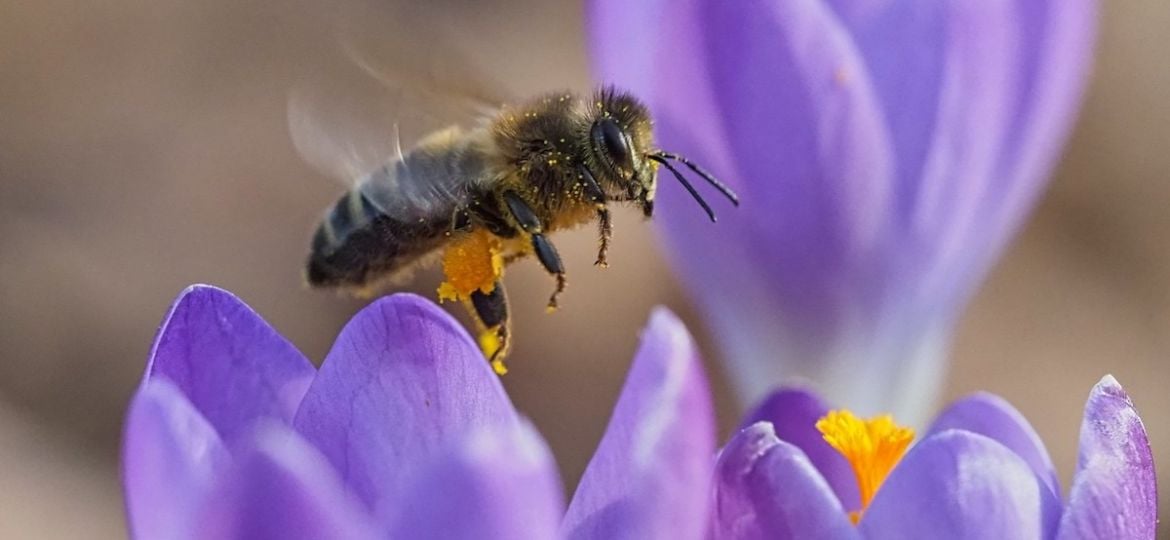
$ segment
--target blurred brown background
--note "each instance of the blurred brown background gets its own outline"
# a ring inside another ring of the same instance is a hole
[[[116,454],[123,410],[138,379],[155,327],[174,296],[190,282],[210,282],[233,290],[318,362],[343,322],[360,304],[303,289],[299,274],[310,230],[339,188],[303,164],[292,149],[284,120],[287,91],[298,77],[335,61],[336,37],[320,12],[304,3],[161,0],[2,2],[0,29],[0,538],[115,538],[123,534]],[[1041,432],[1067,484],[1074,465],[1081,409],[1091,384],[1110,371],[1126,386],[1143,415],[1161,465],[1170,464],[1170,231],[1169,66],[1163,29],[1170,27],[1170,4],[1157,0],[1132,0],[1104,5],[1096,74],[1065,160],[1040,208],[971,306],[959,333],[948,397],[986,388],[1014,402]],[[504,380],[517,406],[535,422],[552,445],[569,486],[574,485],[602,431],[650,306],[663,303],[679,311],[703,339],[700,323],[657,253],[651,230],[631,213],[620,213],[610,270],[593,269],[590,230],[558,238],[573,279],[562,312],[547,317],[542,309],[550,284],[532,262],[511,270],[517,340],[512,373]],[[493,67],[513,90],[589,86],[578,3],[498,0],[474,3],[445,2],[446,24],[480,40],[478,63],[497,61]],[[724,431],[738,414],[711,362]],[[416,290],[430,295],[434,278],[421,278]]]

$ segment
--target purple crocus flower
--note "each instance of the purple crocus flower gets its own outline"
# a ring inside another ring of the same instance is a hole
[[[828,396],[867,411],[890,410],[905,418],[927,409],[939,387],[953,326],[960,310],[1040,193],[1072,123],[1089,67],[1097,0],[950,0],[946,1],[778,0],[654,0],[632,3],[621,0],[591,0],[588,5],[589,34],[596,77],[633,91],[651,106],[661,144],[702,162],[741,194],[742,208],[722,210],[717,228],[702,222],[681,190],[669,185],[661,190],[660,216],[676,269],[701,306],[745,403],[754,402],[785,379],[796,376],[816,382]]]
[[[1093,390],[1084,417],[1080,463],[1067,505],[1062,505],[1051,464],[1038,437],[1017,412],[999,398],[979,394],[947,409],[900,463],[885,456],[889,478],[865,488],[876,492],[855,529],[846,511],[859,509],[863,496],[848,461],[829,447],[817,429],[834,417],[813,393],[791,390],[778,392],[760,406],[715,461],[712,406],[706,381],[691,338],[680,322],[664,309],[653,314],[606,432],[566,510],[554,463],[543,440],[512,407],[496,377],[464,329],[431,302],[408,294],[378,299],[347,324],[319,371],[235,296],[213,287],[195,286],[182,293],[162,324],[143,380],[130,406],[124,437],[123,472],[129,527],[133,537],[156,539],[217,538],[323,538],[630,539],[932,537],[1053,538],[1144,538],[1152,534],[1156,508],[1153,465],[1144,429],[1126,394],[1109,376]],[[875,471],[881,463],[852,456]],[[905,431],[888,430],[908,445]]]
[[[713,414],[706,381],[689,334],[674,316],[662,309],[652,316],[607,431],[566,510],[554,462],[544,441],[511,405],[499,381],[465,330],[432,302],[408,294],[376,300],[347,324],[319,371],[237,297],[216,288],[195,285],[179,297],[161,326],[142,382],[131,403],[124,434],[123,473],[129,528],[133,537],[147,539],[226,538],[253,539],[469,538],[482,539],[702,538],[707,517],[711,459],[714,451]]]
[[[895,455],[887,478],[878,478],[876,493],[859,494],[859,480],[876,462],[846,458],[826,442],[832,430],[820,429],[817,422],[831,413],[820,397],[806,390],[789,389],[775,392],[747,417],[744,427],[723,450],[718,461],[714,485],[713,538],[829,538],[908,538],[1153,539],[1157,518],[1157,492],[1152,455],[1145,429],[1127,394],[1113,377],[1107,375],[1091,390],[1081,426],[1079,462],[1067,502],[1062,502],[1056,472],[1040,438],[1020,413],[1000,397],[981,393],[955,402],[937,417],[922,439],[898,462]],[[851,525],[848,511],[863,508],[858,525]],[[883,430],[870,424],[868,437]]]

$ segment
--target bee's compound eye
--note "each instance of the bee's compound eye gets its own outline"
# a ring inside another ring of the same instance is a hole
[[[614,166],[627,170],[633,170],[632,156],[626,136],[616,122],[610,118],[605,118],[596,122],[592,128],[592,136],[597,146],[606,153]]]

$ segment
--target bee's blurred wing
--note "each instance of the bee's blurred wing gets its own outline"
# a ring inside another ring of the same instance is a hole
[[[513,48],[493,47],[500,35],[514,35],[516,31],[485,20],[484,10],[491,10],[490,2],[478,3],[461,0],[342,0],[340,4],[332,1],[325,5],[335,14],[335,31],[338,42],[348,58],[365,73],[391,89],[426,89],[430,95],[443,95],[448,106],[437,112],[452,113],[450,105],[458,105],[462,113],[479,109],[494,109],[528,93],[532,89],[509,87],[509,79],[517,64],[526,64],[530,59]],[[443,119],[449,122],[458,118],[448,116]]]
[[[361,106],[343,93],[331,93],[307,86],[301,86],[290,92],[288,107],[288,125],[293,144],[303,160],[323,174],[347,185],[352,185],[393,157],[398,145],[394,132],[394,118],[387,113]]]
[[[476,59],[475,31],[468,27],[476,17],[466,4],[442,0],[433,3],[402,0],[337,0],[309,6],[331,29],[336,47],[319,64],[307,65],[289,96],[288,122],[294,145],[304,160],[326,175],[350,184],[375,170],[432,132],[457,124],[468,127],[479,119],[494,113],[504,102],[513,101],[517,95],[496,82],[490,73],[506,60],[498,58]]]
[[[304,160],[327,175],[351,184],[362,181],[363,193],[382,210],[411,213],[448,207],[465,199],[463,179],[442,174],[440,163],[397,164],[402,155],[428,134],[453,125],[469,126],[534,89],[517,87],[512,75],[525,69],[541,69],[539,49],[519,37],[512,26],[500,23],[498,10],[489,5],[458,0],[333,0],[312,6],[332,27],[337,46],[334,60],[312,68],[290,96],[288,118],[294,144]]]
[[[290,93],[288,104],[288,125],[294,146],[305,161],[322,173],[351,187],[359,186],[368,201],[381,212],[403,218],[424,219],[463,206],[467,198],[467,178],[454,168],[455,164],[430,155],[411,155],[410,150],[423,136],[441,137],[445,129],[457,124],[468,125],[487,110],[483,104],[457,95],[412,87],[410,81],[384,77],[376,79],[364,66],[344,61],[295,86]]]

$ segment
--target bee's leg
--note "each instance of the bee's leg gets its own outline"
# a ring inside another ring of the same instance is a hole
[[[612,237],[612,225],[610,213],[605,205],[606,196],[593,175],[587,167],[581,166],[579,170],[579,175],[583,188],[583,193],[589,200],[597,205],[600,233],[600,246],[598,256],[594,264],[603,268],[608,267],[607,254],[609,247],[609,242]]]
[[[567,282],[565,276],[563,264],[555,248],[543,234],[532,234],[532,242],[537,258],[548,272],[554,275],[557,283],[556,288],[550,298],[546,308],[551,312],[558,308],[558,296],[565,290]]]
[[[533,249],[539,261],[546,270],[556,278],[557,284],[555,291],[550,297],[547,308],[551,311],[558,308],[557,298],[564,291],[567,282],[564,273],[564,266],[555,248],[544,235],[543,227],[533,209],[513,191],[507,191],[503,196],[505,203],[522,230],[530,235]]]
[[[609,242],[612,237],[612,223],[610,211],[605,207],[600,207],[598,211],[600,238],[600,246],[597,259],[594,264],[603,268],[608,268],[607,254],[609,247]]]
[[[504,362],[510,347],[509,338],[510,323],[508,313],[507,296],[502,282],[498,280],[490,293],[484,293],[479,290],[473,291],[470,296],[469,311],[476,321],[480,331],[478,341],[481,349],[497,374],[502,375],[507,372]]]

